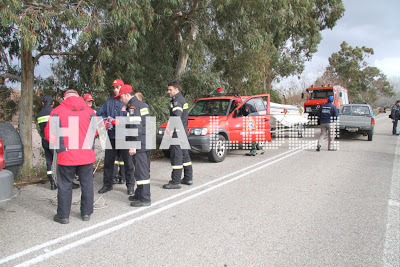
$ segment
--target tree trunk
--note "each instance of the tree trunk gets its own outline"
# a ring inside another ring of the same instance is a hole
[[[178,59],[178,60],[174,77],[174,81],[175,80],[179,81],[182,73],[184,73],[187,64],[188,56],[189,56],[185,49],[183,45],[181,45],[180,48]]]
[[[190,50],[190,45],[192,42],[193,44],[196,39],[199,29],[197,25],[192,20],[191,24],[191,28],[190,32],[187,36],[187,39],[185,40],[180,31],[179,26],[179,17],[175,18],[172,24],[173,24],[174,34],[175,34],[175,38],[178,44],[179,50],[178,60],[174,77],[174,79],[179,81],[181,77],[182,73],[186,72],[185,71],[189,55],[188,51]],[[195,1],[192,11],[196,10],[198,7],[198,1]]]
[[[34,75],[34,59],[32,56],[32,50],[28,50],[23,44],[22,47],[22,54],[21,61],[22,71],[21,94],[20,104],[19,111],[19,129],[21,138],[24,146],[25,160],[25,166],[32,167],[33,163],[32,138],[32,117],[33,97]]]
[[[179,44],[179,54],[178,61],[174,78],[176,80],[180,80],[181,74],[185,72],[186,67],[189,55],[188,52],[190,48],[190,44],[195,41],[198,33],[198,29],[197,25],[193,24],[192,23],[191,30],[189,36],[189,40],[186,40],[186,45],[185,47],[185,42],[179,32],[179,36],[180,35],[177,39],[177,40]]]

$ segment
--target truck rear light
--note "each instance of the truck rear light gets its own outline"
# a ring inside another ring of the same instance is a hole
[[[4,148],[3,143],[0,139],[0,170],[2,170],[5,166],[5,161],[3,153],[4,153]]]
[[[371,125],[375,126],[375,119],[373,118],[371,118]]]

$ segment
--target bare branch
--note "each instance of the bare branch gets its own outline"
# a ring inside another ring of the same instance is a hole
[[[78,56],[83,54],[83,52],[82,51],[76,52],[60,52],[46,51],[42,51],[36,56],[35,56],[34,60],[35,64],[39,59],[40,57],[44,55],[55,56]],[[45,49],[48,48],[47,46]]]
[[[0,51],[3,56],[4,56],[4,60],[7,66],[8,71],[11,71],[12,69],[11,64],[10,66],[8,58],[7,56],[2,45],[1,44],[0,42]]]
[[[17,82],[22,82],[22,77],[20,76],[15,75],[8,73],[4,73],[0,75],[0,77],[8,78],[14,80],[19,81]]]
[[[78,56],[83,54],[83,52],[54,52],[48,51],[44,51],[40,53],[43,55],[47,55],[58,56],[66,56],[64,55],[71,56]]]

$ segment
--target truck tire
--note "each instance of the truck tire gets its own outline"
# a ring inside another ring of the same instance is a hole
[[[6,169],[12,172],[15,178],[18,176],[23,166],[24,160],[24,151],[22,141],[18,132],[11,124],[7,123],[0,123],[0,139],[2,140],[5,150],[6,153],[7,151],[7,146],[14,146],[18,147],[19,153],[20,154],[16,156],[17,160],[19,158],[16,162],[14,157],[13,160],[12,165],[7,165],[8,160],[6,158],[6,167],[3,169]],[[15,154],[14,151],[13,154]]]
[[[162,150],[164,157],[169,158],[170,158],[170,150],[166,150],[164,149]]]
[[[210,162],[216,162],[214,163],[221,162],[225,159],[225,158],[227,154],[227,149],[226,138],[222,135],[218,135],[218,139],[216,143],[214,148],[212,148],[210,152],[208,154],[208,158]]]
[[[374,131],[372,130],[371,129],[368,133],[368,141],[372,141],[373,139],[373,135]]]

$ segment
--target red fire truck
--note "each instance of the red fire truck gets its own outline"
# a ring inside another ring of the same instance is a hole
[[[327,98],[330,96],[334,96],[334,100],[332,103],[339,109],[345,104],[349,104],[348,93],[347,89],[340,86],[332,86],[329,83],[328,86],[314,87],[313,85],[306,90],[307,94],[307,99],[304,104],[304,108],[306,113],[313,117],[317,116],[317,113],[320,106],[328,102]],[[304,93],[303,96],[304,98]]]

